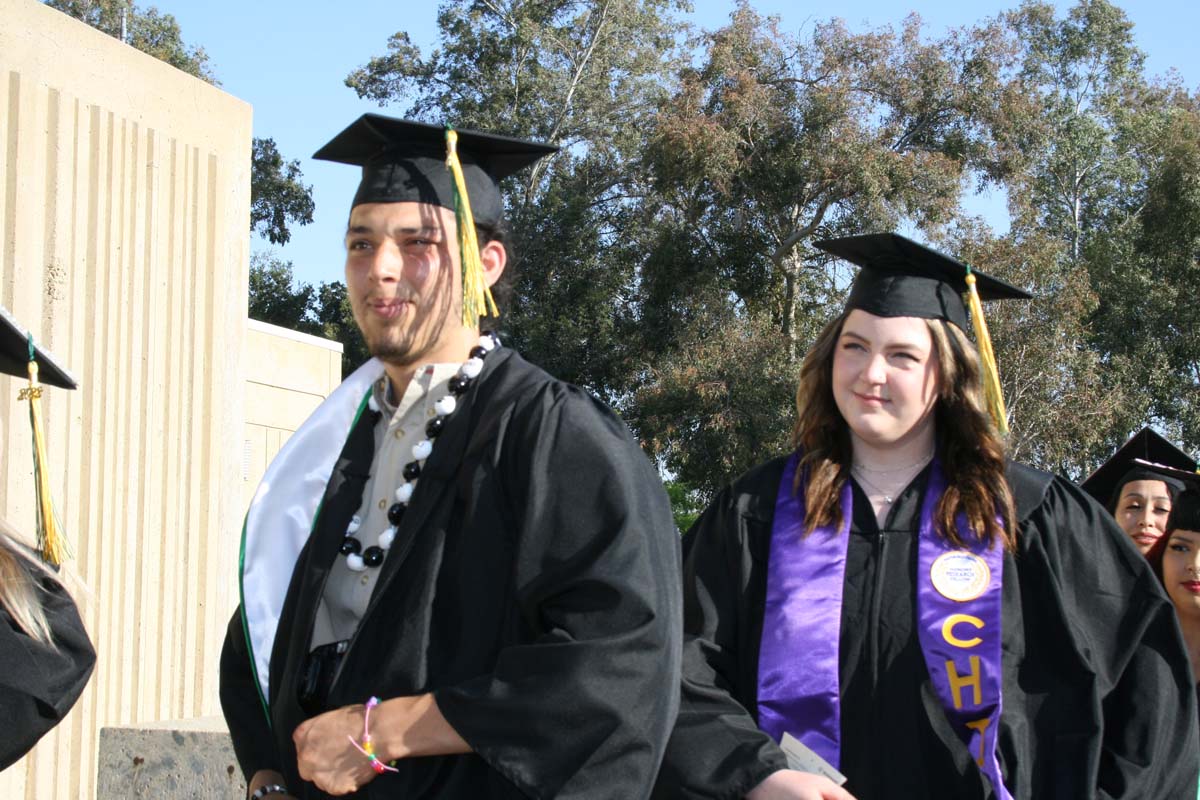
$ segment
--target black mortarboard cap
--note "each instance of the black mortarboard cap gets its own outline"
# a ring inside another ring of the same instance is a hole
[[[446,165],[447,151],[445,127],[365,113],[314,154],[313,158],[360,166],[362,178],[352,204],[415,201],[455,209],[453,178]],[[556,151],[557,147],[476,131],[458,130],[457,149],[475,222],[487,226],[496,226],[503,218],[503,203],[497,182]]]
[[[846,304],[846,310],[860,309],[881,317],[912,317],[946,320],[966,331],[967,315],[962,295],[967,291],[966,277],[969,270],[967,265],[949,256],[897,234],[888,232],[869,234],[817,241],[814,246],[861,267],[852,285]],[[1030,299],[1030,294],[1005,282],[971,269],[976,279],[976,289],[981,300]]]
[[[1165,483],[1173,496],[1184,487],[1183,483],[1176,477],[1158,470],[1152,470],[1145,466],[1145,462],[1170,468],[1187,473],[1194,473],[1197,467],[1196,461],[1183,451],[1149,427],[1145,427],[1128,440],[1117,452],[1082,482],[1081,487],[1110,510],[1122,487],[1129,482],[1140,480],[1159,480]]]
[[[7,309],[0,306],[0,371],[21,378],[28,378],[29,348],[29,332],[17,322]],[[52,355],[38,345],[35,340],[34,345],[34,356],[39,366],[38,377],[40,383],[68,389],[77,389],[77,382],[67,369],[59,364]]]
[[[1157,476],[1169,486],[1177,482],[1182,489],[1177,493],[1172,492],[1172,507],[1166,523],[1166,532],[1173,532],[1179,530],[1200,531],[1200,474],[1193,470],[1184,470],[1150,462],[1140,459],[1134,459],[1135,469],[1140,469]]]

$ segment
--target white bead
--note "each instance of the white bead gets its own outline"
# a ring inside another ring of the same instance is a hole
[[[483,361],[479,358],[471,358],[462,364],[460,371],[461,375],[468,378],[474,378],[479,375],[483,367]]]
[[[379,413],[380,409],[379,405],[375,397],[373,391],[368,400],[368,407],[372,412]]]
[[[446,395],[437,401],[434,406],[437,413],[442,416],[447,416],[455,411],[456,405],[456,398],[452,395]]]
[[[357,515],[352,517],[352,518],[347,527],[347,535],[351,535],[357,532],[361,526],[362,522],[361,518]]]
[[[353,571],[358,572],[365,570],[366,566],[360,554],[355,553],[347,556],[346,560],[348,568]]]
[[[478,341],[478,345],[483,348],[486,352],[490,352],[495,348],[497,343],[494,337],[489,334],[482,334]]]
[[[423,439],[412,447],[412,454],[415,460],[421,461],[427,459],[431,453],[433,448],[432,442],[427,439]]]
[[[396,533],[395,528],[390,527],[381,533],[378,539],[378,546],[384,550],[389,550],[394,540]]]
[[[400,503],[407,504],[411,498],[415,487],[413,483],[409,482],[406,482],[398,487],[395,492],[396,500]]]

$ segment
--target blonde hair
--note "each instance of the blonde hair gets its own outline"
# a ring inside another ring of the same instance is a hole
[[[938,397],[934,412],[938,455],[948,485],[935,510],[935,524],[940,534],[956,546],[965,546],[955,521],[961,514],[975,538],[991,544],[999,540],[1006,549],[1015,549],[1015,505],[1005,475],[1005,447],[984,405],[978,353],[966,335],[954,325],[941,320],[926,320],[939,368]],[[793,443],[802,453],[796,481],[797,491],[805,477],[806,534],[821,526],[843,524],[839,494],[850,476],[852,450],[848,426],[837,408],[832,391],[832,360],[848,311],[829,323],[820,333],[801,366],[796,398],[797,421],[793,430]]]
[[[19,629],[35,640],[54,647],[49,624],[43,607],[41,595],[44,591],[40,582],[45,579],[58,580],[51,572],[24,552],[15,539],[15,533],[9,524],[0,518],[0,603]]]

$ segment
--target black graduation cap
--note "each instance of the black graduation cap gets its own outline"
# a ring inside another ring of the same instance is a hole
[[[969,272],[975,276],[977,292],[981,300],[1030,299],[1032,295],[1005,282],[971,269],[965,263],[897,234],[888,232],[868,234],[817,241],[814,246],[861,267],[852,285],[846,304],[846,310],[861,309],[877,316],[888,317],[908,316],[949,321],[965,331],[967,327],[967,315],[962,296],[968,289],[966,278]]]
[[[1173,498],[1185,486],[1178,477],[1161,471],[1162,466],[1187,473],[1195,473],[1198,463],[1186,453],[1150,428],[1145,427],[1128,440],[1118,451],[1081,483],[1081,487],[1111,511],[1113,504],[1118,497],[1123,486],[1131,481],[1144,480],[1159,480],[1166,484]],[[1147,464],[1154,465],[1160,469],[1148,469]]]
[[[372,114],[364,114],[314,154],[313,158],[362,166],[362,178],[352,204],[415,201],[455,209],[453,177],[447,167],[446,127]],[[498,181],[557,151],[558,147],[475,131],[458,130],[457,149],[475,223],[496,226],[503,217],[503,204]]]
[[[1200,472],[1177,468],[1135,457],[1132,461],[1133,468],[1140,469],[1157,476],[1176,482],[1182,487],[1188,489],[1200,489]]]
[[[1172,493],[1172,507],[1166,523],[1166,531],[1171,532],[1178,530],[1200,531],[1200,473],[1176,468],[1139,459],[1134,459],[1135,468],[1160,477],[1157,477],[1169,486],[1176,482],[1183,488],[1179,493]]]
[[[29,348],[29,332],[17,322],[8,310],[0,306],[0,371],[21,378],[28,378]],[[34,355],[39,367],[38,379],[40,383],[68,389],[77,389],[76,379],[35,341],[34,346]]]

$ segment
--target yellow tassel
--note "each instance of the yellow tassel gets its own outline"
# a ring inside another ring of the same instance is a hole
[[[448,126],[446,130],[447,154],[447,167],[451,171],[454,183],[455,208],[462,273],[463,311],[463,325],[472,328],[478,327],[480,316],[500,316],[490,290],[485,281],[476,231],[463,172],[457,153],[457,132]]]
[[[19,400],[29,399],[34,455],[34,473],[37,498],[37,531],[38,547],[43,561],[54,567],[60,567],[67,555],[65,543],[52,502],[40,403],[43,388],[38,379],[38,365],[32,354],[32,337],[30,343],[31,358],[28,364],[29,386],[20,392]]]
[[[968,288],[968,302],[982,364],[985,401],[999,431],[1006,435],[1009,431],[1007,423],[1007,413],[994,352],[984,315],[980,298],[976,288],[976,278],[968,266],[965,280]]]

